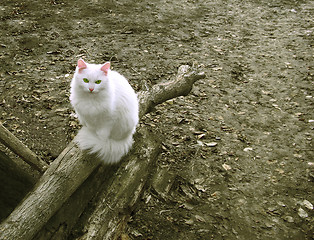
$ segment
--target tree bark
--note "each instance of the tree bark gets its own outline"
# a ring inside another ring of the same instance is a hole
[[[83,230],[85,234],[78,238],[83,240],[95,239],[118,239],[120,236],[129,215],[142,193],[148,176],[153,168],[155,161],[160,151],[160,144],[156,138],[142,128],[138,133],[136,145],[134,146],[133,150],[121,165],[113,178],[114,180],[109,184],[107,189],[99,196],[97,204],[86,224]]]
[[[51,165],[36,184],[33,190],[0,226],[0,239],[28,240],[33,238],[36,234],[69,198],[74,192],[98,166],[100,162],[95,156],[83,153],[72,141],[55,161]],[[162,102],[175,97],[188,94],[192,87],[194,82],[205,77],[204,73],[200,73],[190,69],[188,66],[180,66],[176,80],[167,83],[155,85],[150,91],[140,92],[138,95],[140,106],[140,117],[151,110],[154,106]],[[140,168],[141,164],[138,162],[140,158],[136,161],[132,161],[124,167],[129,175],[143,173],[140,171],[136,172],[134,168]],[[140,181],[137,180],[131,183],[133,191],[140,191],[143,186]],[[127,197],[132,202],[136,201],[137,197]],[[109,192],[115,194],[116,192],[109,188]],[[125,159],[124,163],[129,163],[129,159]],[[123,175],[124,173],[121,167],[119,171]],[[116,204],[115,206],[122,208],[122,205]],[[119,182],[114,186],[118,188]],[[147,168],[149,164],[144,164]]]

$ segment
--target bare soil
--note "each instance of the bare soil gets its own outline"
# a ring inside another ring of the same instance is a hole
[[[197,83],[189,96],[171,100],[159,106],[141,121],[162,139],[162,153],[157,161],[157,172],[153,174],[141,201],[133,212],[125,234],[132,239],[313,239],[313,184],[314,176],[313,161],[314,98],[313,87],[313,29],[314,2],[309,0],[237,1],[228,0],[146,1],[115,0],[63,1],[15,1],[2,0],[0,7],[0,120],[4,125],[48,163],[54,160],[73,138],[80,127],[74,116],[68,99],[70,81],[78,58],[82,57],[89,62],[101,63],[110,60],[115,70],[125,75],[136,90],[146,89],[159,82],[170,79],[182,64],[194,65],[204,69],[207,77]]]

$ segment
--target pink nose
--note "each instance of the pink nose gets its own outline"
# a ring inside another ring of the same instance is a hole
[[[91,93],[94,89],[95,88],[89,88],[89,89]]]

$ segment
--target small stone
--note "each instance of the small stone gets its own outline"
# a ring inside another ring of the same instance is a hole
[[[298,210],[298,215],[302,218],[307,218],[308,216],[307,212],[300,207]]]
[[[291,223],[295,222],[294,221],[293,217],[289,216],[285,216],[283,219],[288,222]]]
[[[201,139],[204,138],[206,134],[201,134],[197,136],[199,138],[197,139]]]
[[[278,200],[277,204],[282,207],[286,207],[286,206],[283,202],[279,201]]]
[[[309,123],[313,123],[314,121],[314,120],[310,119],[312,120],[308,120]]]
[[[224,164],[221,166],[227,171],[232,169],[230,165]]]
[[[302,202],[303,206],[304,206],[309,209],[312,210],[313,208],[313,204],[307,200],[305,200]]]
[[[216,142],[209,142],[211,143],[206,143],[206,146],[210,147],[214,147],[217,146],[218,143]]]
[[[253,148],[249,147],[246,148],[242,151],[248,152],[249,151],[253,151]]]
[[[309,168],[313,168],[314,170],[314,162],[308,162],[308,166]]]
[[[190,225],[194,224],[194,221],[191,219],[187,219],[189,220],[184,220],[186,224]]]

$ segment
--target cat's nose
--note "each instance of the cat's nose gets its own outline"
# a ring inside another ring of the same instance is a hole
[[[94,89],[95,88],[89,88],[89,89],[91,93]]]

